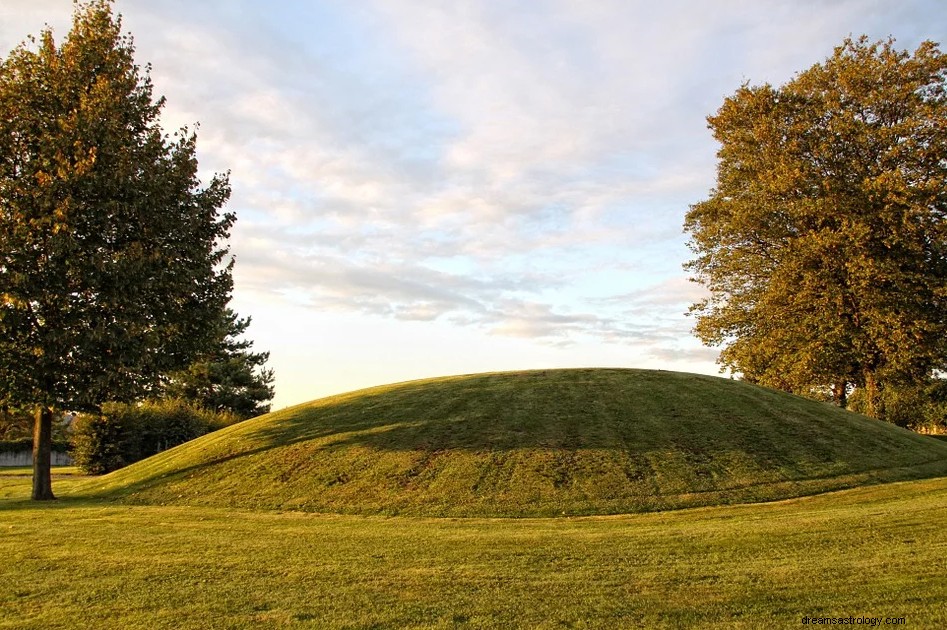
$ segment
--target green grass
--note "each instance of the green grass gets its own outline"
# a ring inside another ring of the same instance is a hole
[[[78,492],[127,503],[421,516],[536,516],[613,514],[782,499],[875,483],[947,475],[947,443],[819,403],[726,379],[678,373],[635,370],[558,370],[451,377],[381,387],[315,401],[230,427],[81,486]]]
[[[236,425],[101,478],[85,478],[72,469],[54,469],[55,503],[31,503],[29,469],[0,469],[0,548],[4,570],[0,586],[0,628],[448,628],[801,627],[803,616],[903,618],[907,627],[947,627],[947,539],[947,443],[803,399],[731,381],[694,375],[627,370],[572,370],[468,376],[401,384],[320,400]]]
[[[885,484],[781,502],[620,516],[541,519],[445,519],[260,512],[204,507],[122,505],[75,497],[82,480],[68,475],[55,480],[57,493],[74,496],[48,505],[27,502],[29,476],[2,475],[7,498],[0,499],[0,554],[3,558],[3,578],[0,582],[0,629],[111,628],[608,628],[645,627],[798,628],[805,615],[905,617],[907,628],[947,627],[947,539],[947,478]]]
[[[0,499],[13,499],[24,500],[30,498],[32,478],[32,467],[0,467]],[[52,478],[58,487],[68,488],[73,485],[68,481],[79,481],[85,479],[77,467],[52,467]]]

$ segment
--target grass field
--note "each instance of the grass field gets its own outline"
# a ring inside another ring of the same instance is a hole
[[[804,616],[905,618],[905,628],[947,627],[947,478],[887,484],[774,503],[619,516],[543,519],[446,519],[285,513],[200,507],[119,505],[74,497],[43,505],[30,504],[28,470],[0,473],[0,550],[4,567],[0,590],[0,628],[466,628],[801,627]],[[53,485],[62,496],[82,479],[58,476]]]
[[[719,378],[635,370],[565,370],[456,377],[393,385],[325,399],[235,425],[100,478],[84,478],[73,469],[56,470],[54,504],[31,503],[29,470],[0,470],[0,628],[467,628],[802,627],[804,618],[901,620],[906,628],[947,628],[947,443],[807,400]]]

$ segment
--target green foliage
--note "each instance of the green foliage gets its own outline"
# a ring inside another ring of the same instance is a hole
[[[90,482],[89,491],[130,502],[372,514],[407,514],[421,516],[537,516],[620,513],[787,498],[872,483],[947,473],[947,444],[822,403],[728,379],[656,371],[593,369],[491,374],[444,378],[386,386],[319,400],[239,423]]]
[[[19,439],[8,439],[0,440],[0,453],[14,453],[24,451],[32,450],[32,438],[21,438]]]
[[[2,408],[0,411],[0,440],[14,441],[22,439],[31,440],[33,431],[33,423],[34,419],[32,414],[20,409]]]
[[[695,331],[706,344],[723,346],[719,362],[750,380],[797,393],[832,390],[841,405],[852,386],[864,388],[869,415],[885,415],[880,393],[886,385],[920,382],[947,364],[947,220],[947,58],[932,41],[923,43],[912,55],[895,49],[892,41],[871,44],[864,38],[845,41],[825,63],[817,64],[780,87],[743,85],[708,121],[719,144],[717,184],[709,199],[693,205],[684,222],[696,257],[687,266],[712,295],[691,308],[697,316]]]
[[[151,79],[134,64],[131,38],[121,35],[121,21],[112,17],[109,1],[96,1],[77,7],[70,35],[57,48],[50,31],[43,31],[37,51],[22,45],[0,67],[0,255],[4,258],[0,273],[0,394],[15,404],[91,409],[105,400],[131,398],[148,389],[162,371],[187,363],[215,331],[204,322],[226,305],[231,285],[230,270],[218,241],[226,238],[234,216],[217,212],[230,194],[226,177],[216,177],[203,189],[197,176],[196,136],[185,129],[169,141],[158,124],[163,99],[153,100]]]
[[[130,437],[133,433],[135,427],[124,424],[125,417],[121,416],[90,414],[79,415],[75,422],[71,453],[75,464],[89,474],[102,474],[116,470],[131,462],[125,457],[135,451],[133,441]]]
[[[0,410],[0,440],[9,443],[26,444],[20,448],[10,450],[31,450],[35,418],[29,413],[23,410],[7,408]],[[52,423],[52,430],[53,450],[65,451],[69,443],[70,431],[69,416],[57,416]]]
[[[86,472],[92,474],[104,474],[121,468],[129,464],[233,423],[237,420],[232,414],[212,412],[191,406],[182,401],[167,400],[140,404],[110,403],[104,405],[101,414],[82,414],[77,417],[72,442],[72,455],[76,465]]]
[[[930,434],[947,434],[947,380],[939,377],[920,384],[887,387],[879,395],[886,412],[886,420],[921,433]],[[849,409],[864,414],[867,410],[868,404],[864,390],[856,390],[850,399]]]
[[[22,438],[18,439],[10,439],[0,440],[0,453],[16,453],[32,450],[33,443],[31,438]],[[52,443],[51,447],[53,451],[63,452],[67,451],[70,445],[68,441],[61,438],[57,438]]]
[[[163,98],[154,99],[149,73],[135,65],[132,38],[121,33],[121,20],[112,14],[110,0],[76,3],[70,32],[58,46],[49,29],[15,49],[0,65],[0,402],[21,407],[39,406],[40,444],[47,446],[52,410],[94,410],[106,400],[133,400],[154,389],[161,374],[184,367],[212,344],[216,317],[228,303],[232,283],[227,248],[221,245],[236,218],[219,210],[231,194],[227,176],[216,176],[204,187],[198,175],[195,134],[185,128],[169,138],[159,124]],[[51,499],[47,481],[40,480],[37,493]],[[48,475],[48,466],[37,469],[37,476]]]
[[[233,310],[227,309],[222,315],[215,349],[203,355],[186,369],[170,374],[162,388],[161,395],[167,398],[186,400],[192,404],[211,410],[231,413],[240,418],[244,419],[267,413],[270,408],[269,402],[273,397],[273,370],[263,368],[269,357],[269,352],[257,353],[251,351],[252,341],[241,338],[251,322],[250,318],[239,318]]]

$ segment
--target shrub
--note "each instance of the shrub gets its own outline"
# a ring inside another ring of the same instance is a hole
[[[15,453],[32,450],[33,444],[32,438],[18,438],[20,439],[4,440],[0,440],[0,453]]]
[[[115,414],[103,409],[103,414],[80,414],[75,418],[71,454],[75,464],[89,474],[103,474],[122,467],[133,461],[131,453],[130,436],[134,434],[134,429],[128,426],[128,416],[120,413]]]
[[[231,414],[214,412],[191,406],[175,399],[135,404],[111,403],[102,406],[102,414],[82,414],[76,418],[72,446],[72,455],[76,465],[91,474],[104,474],[233,423],[238,419]]]

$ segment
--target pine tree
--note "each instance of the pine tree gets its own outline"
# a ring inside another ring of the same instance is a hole
[[[274,396],[273,371],[264,367],[269,358],[269,352],[256,353],[251,351],[253,342],[242,337],[251,323],[251,318],[240,318],[232,309],[226,309],[221,318],[217,343],[213,351],[200,357],[186,369],[170,374],[162,390],[163,397],[183,400],[195,406],[218,412],[230,412],[242,420],[266,413],[270,410],[269,402]]]

